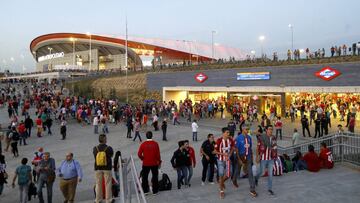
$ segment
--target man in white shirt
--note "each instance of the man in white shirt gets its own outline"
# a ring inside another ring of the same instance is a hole
[[[194,141],[198,141],[197,138],[197,131],[199,127],[196,120],[194,119],[192,124],[191,127],[192,125],[193,140]]]
[[[94,134],[98,134],[98,130],[99,120],[99,116],[95,116],[93,120],[94,132]]]
[[[300,136],[296,128],[295,127],[294,132],[292,139],[293,146],[296,145],[300,144],[299,143],[299,140]]]

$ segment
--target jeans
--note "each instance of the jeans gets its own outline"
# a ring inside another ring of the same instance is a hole
[[[31,135],[31,128],[26,128],[27,136],[30,137]]]
[[[203,168],[202,173],[202,182],[206,182],[205,181],[208,174],[208,180],[209,182],[213,182],[214,174],[214,168],[215,164],[213,160],[206,160],[206,158],[203,158],[202,161]],[[208,172],[208,168],[210,164],[209,175]]]
[[[179,167],[175,170],[177,170],[177,185],[179,190],[181,188],[181,184],[183,180],[185,181],[185,185],[188,185],[188,170],[186,166],[183,166]]]
[[[23,142],[24,145],[28,145],[26,143],[26,139],[27,137],[26,132],[21,134],[20,133],[20,138],[19,143],[21,146]]]
[[[98,125],[94,125],[94,134],[98,134]]]
[[[278,137],[278,133],[280,136],[280,140],[282,140],[282,129],[276,129],[276,140]]]
[[[26,185],[19,185],[20,199],[20,203],[26,203],[28,199],[28,190],[29,184],[24,184]]]
[[[247,172],[248,176],[249,183],[250,187],[250,191],[255,191],[255,177],[254,179],[252,168],[253,164],[252,159],[248,159],[250,160],[247,160],[247,164],[242,166],[246,167]]]
[[[187,166],[188,170],[188,182],[190,185],[190,181],[193,175],[193,167],[191,166]]]
[[[4,183],[0,183],[0,196],[2,194],[4,187]]]
[[[47,197],[48,203],[52,203],[52,189],[53,183],[50,183],[50,185],[47,181],[47,177],[41,177],[41,175],[38,179],[37,193],[38,195],[39,201],[40,203],[44,203],[44,200],[42,190],[43,186],[46,184],[47,193]]]
[[[48,135],[52,135],[51,126],[47,126],[48,131]]]
[[[193,141],[197,141],[197,132],[193,132]]]
[[[149,191],[148,176],[151,170],[152,176],[152,180],[151,178],[153,193],[155,194],[157,193],[159,189],[158,178],[158,166],[142,166],[142,186],[144,193],[148,193]]]
[[[256,180],[258,180],[263,174],[265,170],[265,166],[267,168],[268,172],[268,190],[272,190],[272,184],[273,170],[274,160],[261,160],[260,165],[260,169],[256,177]]]
[[[217,164],[218,172],[219,177],[223,177],[223,176],[227,177],[231,177],[232,171],[232,166],[230,162],[231,162],[230,160],[226,161],[217,160]]]
[[[305,161],[303,160],[298,160],[298,161],[294,163],[294,171],[302,170],[306,170],[307,169],[307,165]]]
[[[309,126],[305,125],[307,126],[302,126],[303,135],[305,138],[305,129],[308,133],[309,137],[311,137],[310,131],[309,130]]]
[[[140,134],[140,132],[139,131],[135,131],[135,135],[133,141],[135,141],[138,136],[141,143],[142,140]]]
[[[102,130],[104,134],[107,133],[109,133],[108,126],[105,124],[104,123]]]
[[[164,130],[162,130],[163,136],[163,138],[162,138],[164,141],[167,140],[166,135],[167,130],[162,129]]]

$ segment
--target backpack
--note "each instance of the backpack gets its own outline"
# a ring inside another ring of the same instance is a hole
[[[18,174],[18,183],[19,185],[23,185],[27,184],[30,180],[29,179],[29,173],[31,170],[31,168],[30,167],[26,165],[27,166],[20,166],[20,167],[17,172]]]
[[[12,132],[12,136],[11,137],[13,141],[19,141],[20,139],[19,133],[15,132]]]
[[[164,191],[173,189],[172,188],[172,184],[169,178],[169,176],[165,173],[162,174],[162,178],[159,182],[159,191]]]
[[[96,166],[106,166],[107,164],[107,162],[106,151],[108,147],[106,147],[104,151],[99,151],[98,147],[96,147],[97,151],[98,151],[96,155]]]

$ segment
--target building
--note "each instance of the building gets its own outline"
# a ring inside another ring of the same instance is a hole
[[[75,33],[54,33],[40,36],[36,38],[31,42],[30,47],[31,52],[36,62],[36,70],[42,72],[58,70],[80,69],[93,71],[100,70],[119,69],[125,67],[126,42],[125,37],[112,37],[96,35]],[[130,69],[139,69],[145,66],[175,64],[193,64],[205,62],[215,59],[229,59],[230,57],[237,60],[241,60],[245,59],[246,53],[237,49],[215,44],[210,45],[193,41],[179,40],[152,39],[136,37],[128,37],[127,46],[128,59],[127,64]]]
[[[148,90],[153,90],[162,91],[164,101],[168,101],[173,100],[178,103],[186,98],[190,98],[194,102],[198,102],[202,100],[212,99],[216,100],[220,99],[226,102],[237,101],[248,104],[256,104],[259,108],[259,112],[269,112],[271,106],[277,106],[276,113],[284,115],[290,104],[295,103],[299,104],[313,100],[317,102],[331,102],[335,105],[339,101],[347,103],[348,105],[357,103],[360,99],[360,74],[358,74],[360,69],[360,62],[352,63],[328,64],[287,66],[271,67],[261,67],[230,69],[196,71],[148,74],[147,79]]]

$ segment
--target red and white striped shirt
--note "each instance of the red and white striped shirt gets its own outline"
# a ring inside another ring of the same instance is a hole
[[[231,150],[235,145],[234,140],[231,138],[229,138],[226,140],[221,137],[222,138],[217,139],[215,146],[215,150],[221,153],[225,153],[229,154]],[[218,160],[223,161],[225,161],[230,157],[222,155],[218,155]]]
[[[271,148],[267,147],[264,152],[261,156],[261,160],[271,160]]]

